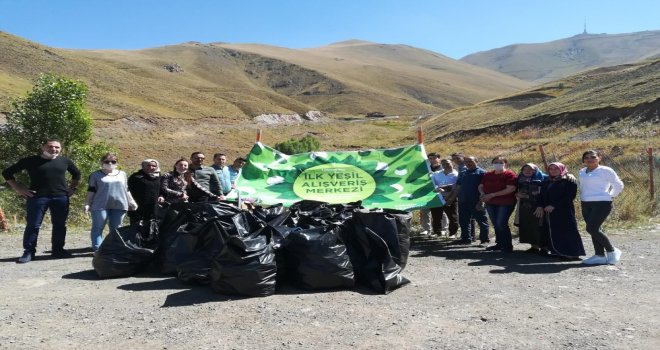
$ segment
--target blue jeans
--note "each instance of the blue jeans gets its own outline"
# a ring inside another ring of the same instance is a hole
[[[50,210],[52,227],[51,250],[55,252],[63,250],[65,244],[66,228],[66,221],[68,217],[69,209],[69,197],[65,195],[63,196],[44,196],[27,198],[26,205],[26,225],[23,238],[23,247],[26,252],[36,253],[38,236],[44,216],[47,210]]]
[[[92,248],[95,252],[102,243],[103,239],[102,233],[105,225],[108,224],[109,231],[115,230],[121,225],[126,212],[125,210],[113,209],[107,209],[103,210],[92,210],[91,213],[92,220],[91,237]]]
[[[512,251],[513,249],[511,231],[509,225],[509,219],[514,210],[515,205],[486,205],[487,210],[495,231],[496,239],[496,245],[500,247],[504,251]]]
[[[471,224],[471,219],[474,219],[479,227],[480,231],[479,239],[482,243],[489,242],[488,221],[485,210],[476,210],[476,203],[458,202],[458,215],[459,225],[461,229],[461,241],[466,242],[471,242],[474,234],[475,236],[474,228]]]

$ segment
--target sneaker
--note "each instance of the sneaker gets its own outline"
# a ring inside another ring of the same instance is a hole
[[[51,256],[51,257],[61,259],[71,258],[73,257],[71,253],[63,249],[59,250],[52,251]]]
[[[582,263],[588,265],[603,265],[608,263],[608,259],[604,256],[600,255],[595,255],[591,257],[583,260],[582,259]]]
[[[487,251],[497,251],[502,250],[502,247],[498,245],[492,245],[494,246],[489,246],[484,249]]]
[[[478,247],[486,248],[488,247],[490,242],[486,241],[487,242],[480,242],[478,245]]]
[[[419,231],[419,235],[428,235],[429,233],[429,231],[428,230],[424,230],[420,232]]]
[[[613,252],[606,252],[607,263],[613,265],[619,262],[622,252],[618,249],[616,248],[615,247]]]
[[[35,254],[32,252],[26,251],[25,250],[23,254],[16,262],[16,263],[23,264],[23,263],[27,263],[33,260]]]

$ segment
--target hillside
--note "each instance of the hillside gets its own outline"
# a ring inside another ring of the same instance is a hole
[[[256,45],[233,45],[190,43],[133,51],[106,50],[90,51],[53,49],[4,33],[0,35],[0,102],[22,93],[31,86],[30,81],[40,72],[49,71],[83,80],[90,86],[90,105],[96,119],[115,119],[123,117],[189,118],[216,117],[244,120],[263,113],[303,113],[312,109],[334,114],[356,115],[378,110],[387,114],[405,115],[435,113],[518,90],[530,85],[519,80],[483,69],[475,71],[471,66],[424,50],[396,45],[362,44],[366,51],[346,50],[346,45],[334,45],[313,50],[294,50]],[[388,59],[386,55],[401,51],[402,55],[396,59]]]
[[[479,135],[501,135],[506,134],[508,138],[523,137],[531,132],[539,138],[563,137],[568,138],[603,138],[607,135],[614,137],[645,137],[657,135],[660,111],[660,59],[656,58],[633,64],[622,65],[591,70],[511,95],[483,102],[469,107],[460,108],[430,118],[424,122],[425,129],[434,136],[434,141],[471,137]]]
[[[589,69],[630,63],[660,55],[660,30],[621,34],[582,34],[559,40],[543,43],[509,45],[501,48],[471,54],[460,59],[461,61],[514,76],[527,81],[538,83],[553,81]]]

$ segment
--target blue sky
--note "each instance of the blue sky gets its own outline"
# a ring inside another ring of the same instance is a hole
[[[613,1],[609,0],[509,0],[439,0],[435,1],[395,0],[300,0],[199,1],[135,0],[0,0],[0,30],[52,47],[82,49],[137,49],[193,41],[267,44],[292,48],[315,47],[350,39],[359,39],[388,44],[405,44],[434,51],[454,58],[515,43],[531,43],[551,41],[581,33],[586,18],[588,32],[613,34],[660,29],[660,0]]]

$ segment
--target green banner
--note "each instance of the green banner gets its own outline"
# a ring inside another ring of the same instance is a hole
[[[421,144],[397,148],[376,150],[324,152],[314,152],[291,155],[287,155],[258,142],[253,147],[236,185],[236,189],[229,194],[229,199],[237,199],[239,194],[242,199],[264,204],[273,204],[282,203],[286,206],[305,199],[334,203],[346,203],[360,201],[365,208],[385,208],[403,210],[410,210],[443,206],[445,201],[433,191],[434,187],[429,176],[430,170],[427,163],[424,148]]]

